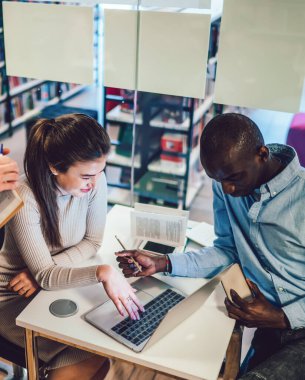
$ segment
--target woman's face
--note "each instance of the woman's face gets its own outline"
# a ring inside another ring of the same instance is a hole
[[[77,197],[81,197],[96,187],[97,182],[104,170],[106,165],[106,155],[91,161],[81,162],[77,162],[72,166],[64,173],[59,172],[55,172],[55,178],[58,185],[65,193],[70,194]],[[54,172],[54,169],[51,170]]]

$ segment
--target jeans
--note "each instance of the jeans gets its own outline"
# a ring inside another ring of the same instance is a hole
[[[274,329],[258,329],[255,334],[252,343],[255,352],[249,363],[248,372],[239,378],[242,380],[305,380],[305,328],[293,330],[289,329],[284,330]]]

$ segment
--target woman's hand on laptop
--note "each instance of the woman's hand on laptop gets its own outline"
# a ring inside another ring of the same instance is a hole
[[[167,261],[165,256],[154,256],[150,255],[146,252],[139,250],[124,250],[126,251],[116,252],[117,260],[119,262],[119,266],[122,270],[125,277],[143,277],[152,275],[158,272],[162,272],[166,271]],[[134,260],[143,268],[139,271],[133,261]]]
[[[112,301],[115,305],[119,313],[123,316],[125,316],[124,308],[128,314],[131,319],[136,320],[140,319],[139,311],[145,311],[141,303],[135,294],[135,290],[127,281],[116,269],[109,265],[99,265],[97,272],[97,277],[99,281],[103,283],[104,288],[107,294]]]

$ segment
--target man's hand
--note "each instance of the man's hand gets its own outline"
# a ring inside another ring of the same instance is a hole
[[[162,256],[152,256],[143,251],[137,250],[127,250],[115,253],[117,257],[117,261],[119,262],[119,266],[122,270],[125,277],[142,277],[153,275],[154,273],[161,272],[166,270],[166,258]],[[138,270],[130,258],[132,258],[140,264],[142,268],[142,271],[138,271]]]
[[[290,327],[289,322],[283,310],[272,305],[265,297],[254,283],[247,279],[247,282],[255,297],[250,301],[243,300],[232,288],[231,291],[231,296],[234,303],[231,303],[226,297],[225,304],[228,312],[228,316],[238,321],[246,327],[269,328],[274,328],[285,329]]]
[[[7,156],[6,157],[5,154],[9,154],[9,149],[5,148],[3,153],[4,153],[4,156],[1,156],[0,157],[0,191],[16,189],[18,185],[19,173],[19,169],[17,163],[13,160]]]
[[[30,297],[30,296],[36,292],[39,287],[37,283],[33,277],[30,273],[29,270],[24,270],[17,275],[9,282],[8,286],[7,286],[9,290],[16,292],[20,295],[22,295],[26,298]]]

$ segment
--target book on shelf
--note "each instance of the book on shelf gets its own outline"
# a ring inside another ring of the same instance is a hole
[[[0,192],[0,228],[2,228],[18,211],[23,205],[23,202],[18,193],[14,190],[9,190],[5,191]]]
[[[189,113],[189,112],[184,110],[184,107],[189,107],[190,105],[190,99],[188,98],[183,97],[166,95],[162,95],[162,101],[166,103],[165,107],[162,109],[161,114],[161,119],[163,122],[170,123],[175,123],[179,124],[183,123],[186,118],[188,117]]]
[[[161,138],[161,147],[164,152],[173,153],[186,153],[187,149],[187,136],[183,135],[167,133],[164,133]],[[165,161],[169,161],[179,163],[183,162],[183,157],[176,156],[172,155],[162,154],[161,152],[160,158]]]
[[[172,176],[161,173],[158,173],[147,171],[140,179],[135,185],[135,189],[139,194],[144,196],[153,198],[158,200],[158,198],[167,200],[169,202],[178,203],[178,199],[181,193],[183,181]]]

